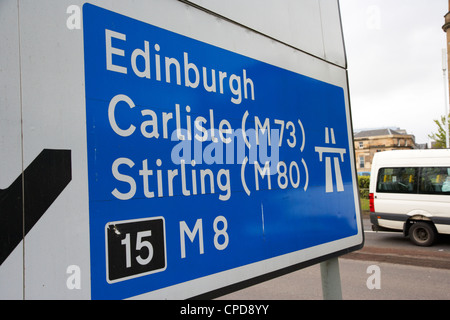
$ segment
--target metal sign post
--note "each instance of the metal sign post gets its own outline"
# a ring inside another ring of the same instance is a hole
[[[323,300],[342,300],[342,294],[340,274],[339,263],[338,258],[333,258],[320,264],[322,285],[323,295]]]
[[[448,126],[449,118],[449,106],[447,90],[447,70],[448,66],[447,59],[447,54],[446,49],[442,49],[442,68],[443,72],[444,88],[444,107],[445,115],[444,120],[445,140],[445,147],[450,149],[449,124]]]

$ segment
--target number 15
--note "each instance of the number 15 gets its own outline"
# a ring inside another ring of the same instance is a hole
[[[147,265],[152,260],[153,256],[153,248],[152,244],[148,241],[142,239],[152,236],[151,230],[147,231],[142,231],[137,233],[136,246],[136,250],[139,251],[146,247],[148,250],[148,254],[146,258],[142,258],[140,254],[136,257],[136,261],[141,265]],[[131,267],[131,244],[130,235],[128,232],[123,240],[122,238],[121,245],[125,245],[126,255],[126,267],[129,268]]]

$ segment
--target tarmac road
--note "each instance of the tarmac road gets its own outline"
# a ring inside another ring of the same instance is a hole
[[[348,258],[366,261],[375,261],[409,265],[430,267],[444,269],[450,269],[450,236],[440,236],[434,245],[429,247],[420,247],[412,244],[409,238],[405,237],[399,232],[375,232],[371,231],[371,225],[369,220],[364,219],[365,239],[365,244],[363,249],[345,256],[343,258]]]
[[[341,278],[343,300],[450,300],[450,270],[379,262],[372,262],[339,258]],[[323,300],[319,265],[315,265],[254,286],[233,293],[219,298],[220,299],[243,300]],[[377,265],[380,269],[380,289],[371,289],[367,288],[367,282],[372,273],[367,273],[367,268],[372,265]]]
[[[444,237],[431,247],[419,247],[414,245],[400,233],[375,233],[370,230],[370,222],[365,219],[365,247],[360,251],[348,254],[339,258],[343,300],[450,300],[450,237]],[[218,299],[249,300],[319,300],[323,298],[322,293],[320,269],[320,265],[315,265],[283,276],[224,296]],[[367,285],[368,279],[375,274],[367,268],[374,265],[378,266],[380,288],[369,289]]]

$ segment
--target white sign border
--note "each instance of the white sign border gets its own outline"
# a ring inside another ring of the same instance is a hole
[[[185,282],[132,297],[127,299],[164,299],[213,298],[295,271],[362,248],[364,243],[364,235],[362,224],[362,218],[359,200],[356,169],[354,153],[353,132],[350,107],[348,81],[348,74],[346,69],[312,56],[257,33],[249,32],[242,26],[226,20],[221,21],[222,30],[231,29],[231,37],[244,29],[246,36],[241,39],[232,39],[230,48],[230,38],[226,39],[219,45],[214,41],[209,41],[210,35],[203,39],[204,32],[199,36],[193,37],[191,33],[195,33],[195,27],[187,33],[174,27],[170,29],[128,14],[127,10],[122,11],[115,8],[110,8],[95,1],[94,4],[106,9],[156,26],[203,42],[233,52],[324,82],[341,87],[344,91],[347,120],[349,150],[356,212],[355,214],[358,231],[356,235],[264,260]],[[198,18],[198,26],[218,18],[213,13],[189,6],[190,15]],[[255,42],[254,46],[243,46],[243,42],[249,41],[250,36]],[[283,53],[278,55],[268,54],[263,48],[269,48],[273,51]]]

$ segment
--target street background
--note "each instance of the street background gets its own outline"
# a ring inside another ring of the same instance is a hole
[[[400,233],[376,232],[371,231],[371,223],[366,217],[364,221],[365,237],[365,244],[364,249],[339,257],[342,291],[343,300],[450,300],[450,237],[442,237],[432,247],[419,247],[414,245]],[[220,299],[245,300],[322,300],[322,291],[320,265],[315,265],[218,298]],[[368,279],[373,273],[367,270],[370,265],[377,265],[380,269],[380,289],[369,289],[366,284]]]

